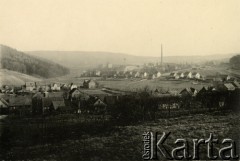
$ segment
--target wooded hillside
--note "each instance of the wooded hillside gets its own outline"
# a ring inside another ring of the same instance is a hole
[[[232,68],[236,69],[240,69],[240,55],[237,55],[233,56],[230,60],[230,64]]]
[[[0,52],[1,64],[1,68],[19,72],[22,73],[30,75],[39,76],[46,78],[56,77],[65,75],[69,73],[69,69],[61,65],[48,61],[46,61],[36,57],[28,55],[15,49],[2,45],[0,45],[1,48]]]

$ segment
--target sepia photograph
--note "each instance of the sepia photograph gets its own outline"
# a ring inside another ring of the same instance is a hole
[[[16,160],[43,161],[110,161],[177,160],[240,160],[240,0],[103,0],[0,0],[0,161]]]

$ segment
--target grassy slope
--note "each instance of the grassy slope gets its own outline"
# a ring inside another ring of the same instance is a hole
[[[36,77],[31,76],[21,73],[17,72],[4,69],[0,69],[0,85],[24,85],[26,81],[35,81],[33,82],[41,81],[41,79]]]

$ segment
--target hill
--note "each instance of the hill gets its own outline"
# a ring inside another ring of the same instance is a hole
[[[29,75],[35,76],[39,76],[44,78],[48,78],[61,76],[65,75],[69,73],[69,69],[63,66],[56,63],[55,63],[26,54],[23,52],[18,51],[15,49],[8,47],[9,46],[0,45],[0,52],[1,68],[4,69],[9,69],[7,70],[15,71]]]
[[[5,85],[21,85],[25,84],[26,81],[32,81],[36,82],[41,81],[41,79],[36,77],[31,76],[21,73],[13,71],[12,71],[5,69],[0,69],[0,86]]]
[[[63,64],[71,68],[83,68],[95,66],[101,64],[109,63],[116,64],[129,64],[134,65],[132,64],[138,65],[151,62],[160,62],[160,57],[140,56],[130,55],[122,53],[100,52],[96,52],[76,51],[27,51],[28,54],[55,61],[56,62],[60,64]],[[218,54],[220,55],[200,56],[164,56],[164,62],[167,63],[200,63],[205,62],[211,60],[228,62],[230,57],[235,54]]]

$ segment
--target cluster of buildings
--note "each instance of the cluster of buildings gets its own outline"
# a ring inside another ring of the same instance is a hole
[[[184,72],[174,72],[170,73],[168,77],[166,78],[171,79],[176,79],[174,80],[183,79],[189,79],[200,80],[210,82],[222,82],[231,81],[231,82],[235,80],[236,79],[230,76],[231,75],[224,74],[208,75],[204,75],[198,72],[195,72],[188,71]]]
[[[72,83],[71,84],[53,83],[48,85],[38,82],[26,82],[24,86],[20,87],[16,87],[4,86],[0,89],[0,114],[4,114],[13,113],[20,115],[45,114],[49,114],[57,112],[61,112],[80,113],[84,112],[91,113],[103,113],[107,111],[107,107],[110,106],[115,105],[121,96],[125,96],[133,94],[132,92],[121,91],[108,88],[103,88],[101,89],[97,88],[98,84],[93,80],[84,80],[82,84],[78,86]],[[240,89],[240,84],[236,81],[224,81],[220,83],[214,84],[210,87],[204,87],[199,91],[191,87],[182,89],[176,93],[172,93],[168,90],[165,94],[157,89],[151,92],[153,97],[161,97],[167,95],[168,97],[175,96],[183,97],[188,96],[194,97],[200,94],[201,96],[205,91],[212,92],[232,92]]]
[[[196,79],[200,80],[202,77],[202,75],[200,73],[196,72],[191,72],[187,71],[185,72],[174,72],[170,73],[169,77],[167,78],[178,79]]]
[[[72,83],[68,84],[57,83],[47,84],[39,82],[27,82],[22,86],[9,86],[5,85],[1,87],[0,92],[0,113],[16,113],[20,114],[27,113],[42,113],[46,110],[50,112],[51,111],[55,111],[61,109],[66,109],[66,107],[73,107],[75,106],[72,102],[78,94],[78,98],[84,96],[85,100],[87,100],[86,93],[84,92],[79,92],[81,88],[81,91],[96,90],[97,86],[97,82],[93,80],[84,80],[82,85],[78,86]],[[96,105],[94,101],[97,101],[95,97],[93,97],[94,99],[91,98],[92,103]]]
[[[118,71],[114,70],[108,71],[101,71],[97,70],[99,71],[91,71],[85,72],[80,76],[85,77],[95,77],[112,78],[136,78],[151,79],[160,78],[162,74],[161,73],[160,71],[155,72],[151,72],[137,71]]]
[[[240,85],[239,82],[235,81],[232,82],[224,83],[222,83],[213,85],[208,87],[204,87],[200,90],[199,91],[196,89],[191,87],[183,89],[179,94],[182,96],[197,96],[197,94],[202,93],[204,91],[209,91],[209,90],[213,92],[229,92],[234,91],[240,89]]]

